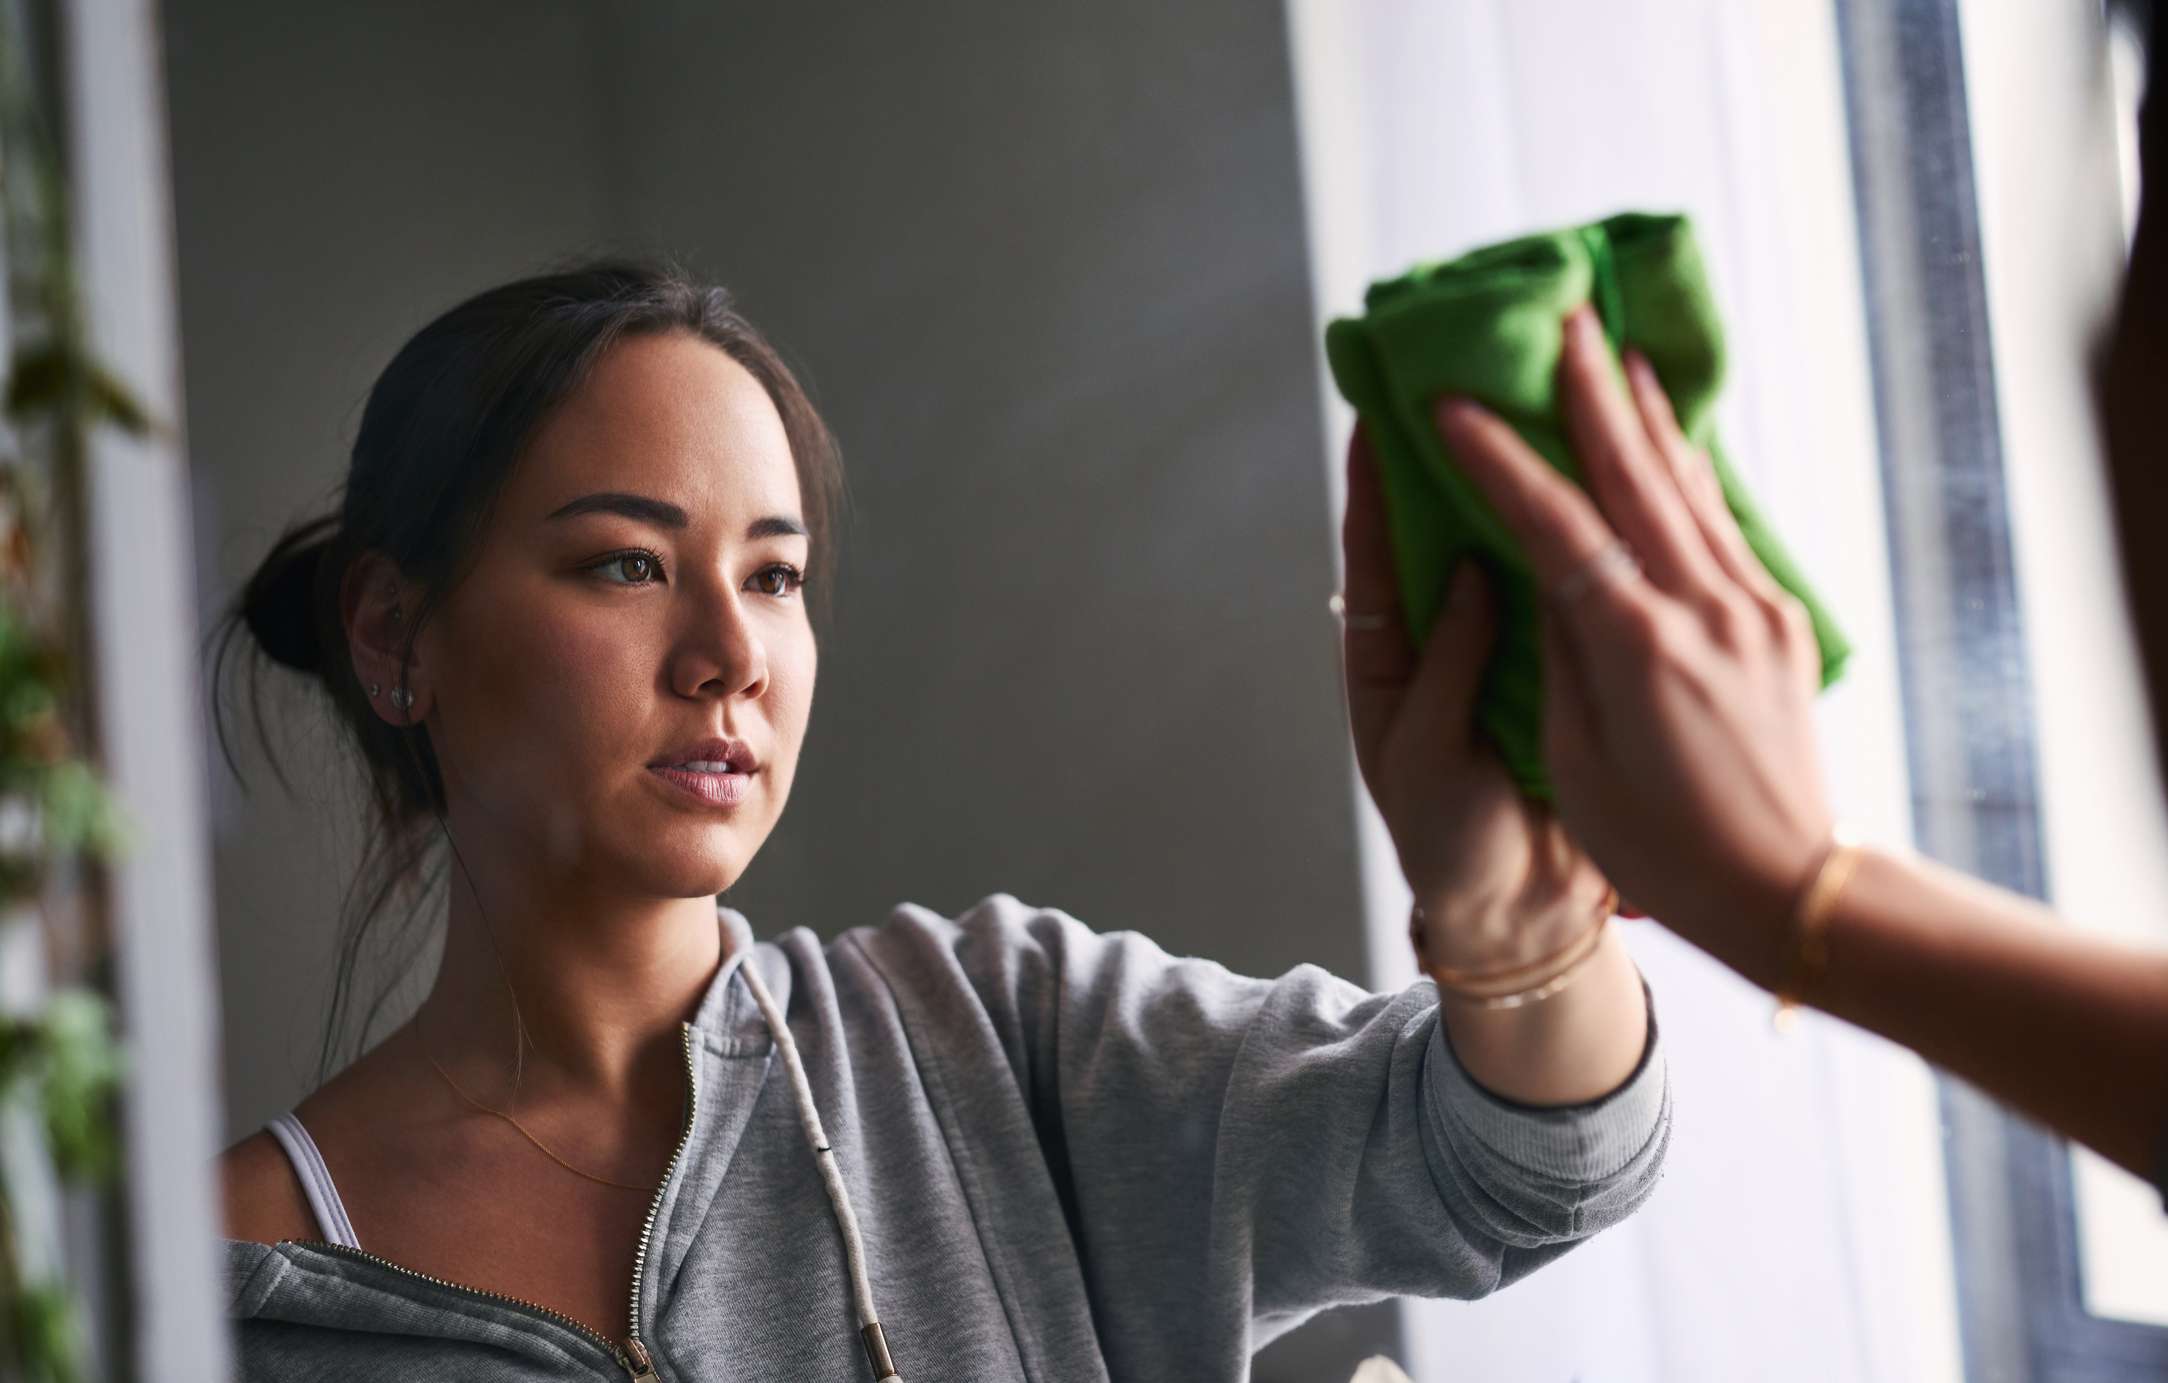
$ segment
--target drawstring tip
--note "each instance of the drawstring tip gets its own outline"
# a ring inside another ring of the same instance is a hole
[[[862,1327],[861,1334],[874,1375],[878,1383],[893,1379],[900,1383],[900,1378],[888,1350],[881,1325],[876,1321]]]

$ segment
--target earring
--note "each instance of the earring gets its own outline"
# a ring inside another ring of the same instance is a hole
[[[411,709],[414,702],[414,695],[404,687],[395,687],[391,693],[391,700],[393,705],[403,712]]]
[[[379,683],[373,681],[367,684],[367,694],[372,700],[377,698],[381,693],[381,687]]]

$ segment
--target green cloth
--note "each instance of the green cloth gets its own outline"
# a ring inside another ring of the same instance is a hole
[[[1414,270],[1369,288],[1362,318],[1332,321],[1324,341],[1336,385],[1360,416],[1380,465],[1394,563],[1409,632],[1419,647],[1440,611],[1448,579],[1462,557],[1477,556],[1491,577],[1502,615],[1497,648],[1484,680],[1477,717],[1524,794],[1548,801],[1553,792],[1541,756],[1541,663],[1537,588],[1520,546],[1448,453],[1434,426],[1431,407],[1444,394],[1467,395],[1497,413],[1558,470],[1581,483],[1557,407],[1555,380],[1565,314],[1582,302],[1593,302],[1614,352],[1632,345],[1650,360],[1690,441],[1707,451],[1743,535],[1776,581],[1806,604],[1820,645],[1824,688],[1839,676],[1850,647],[1734,474],[1716,437],[1714,418],[1723,369],[1722,332],[1690,223],[1686,217],[1629,213],[1581,227],[1527,236]]]

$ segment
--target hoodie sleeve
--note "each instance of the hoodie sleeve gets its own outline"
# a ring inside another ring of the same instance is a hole
[[[1476,1298],[1505,1285],[1632,1212],[1655,1188],[1669,1132],[1671,1100],[1653,1018],[1642,1064],[1622,1087],[1598,1102],[1562,1110],[1517,1106],[1479,1089],[1455,1060],[1429,980],[1395,994],[1373,994],[1307,964],[1271,980],[1241,977],[1208,960],[1173,958],[1140,934],[1094,932],[1070,917],[996,894],[954,921],[913,909],[898,918],[958,968],[984,1010],[1022,1088],[1084,1260],[1096,1314],[1184,1309],[1246,1312],[1261,1342],[1321,1308],[1405,1295]]]

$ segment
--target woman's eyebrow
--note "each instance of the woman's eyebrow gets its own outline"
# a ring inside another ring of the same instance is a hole
[[[627,492],[598,492],[572,500],[550,513],[546,522],[592,513],[615,513],[662,528],[681,529],[688,526],[689,520],[684,509],[666,501]]]
[[[668,501],[626,492],[597,492],[570,501],[549,513],[546,522],[592,513],[614,513],[666,529],[683,529],[690,524],[685,509]],[[808,531],[799,519],[783,515],[770,515],[756,520],[747,527],[747,540],[779,536],[808,536]]]
[[[746,539],[751,540],[769,537],[798,537],[809,536],[806,527],[798,520],[789,516],[775,515],[756,520],[747,528]]]

